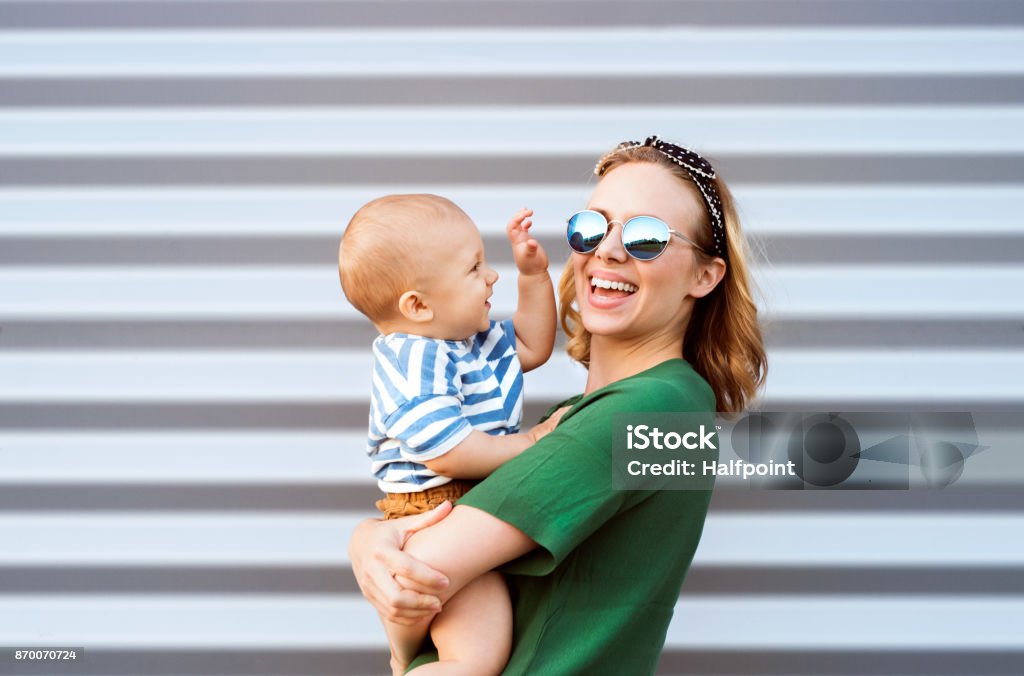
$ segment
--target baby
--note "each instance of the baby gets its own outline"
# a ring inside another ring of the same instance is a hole
[[[498,275],[485,261],[483,240],[471,219],[453,202],[433,194],[389,195],[367,203],[351,218],[338,251],[341,282],[346,297],[381,332],[372,345],[375,359],[369,430],[368,451],[379,487],[388,494],[376,504],[387,519],[419,513],[460,497],[480,479],[536,442],[556,425],[558,415],[524,433],[518,433],[522,412],[522,373],[542,365],[552,353],[555,333],[555,302],[546,253],[529,233],[531,210],[521,209],[505,227],[518,271],[518,306],[511,320],[496,322],[489,319],[489,301]],[[441,661],[414,669],[413,674],[499,674],[511,650],[512,614],[507,586],[499,574],[491,571],[460,590],[433,619],[409,627],[382,619],[391,645],[393,673],[403,674],[429,630]],[[466,542],[466,546],[481,547],[488,544]]]

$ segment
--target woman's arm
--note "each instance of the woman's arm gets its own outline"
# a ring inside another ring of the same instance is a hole
[[[403,550],[418,561],[446,576],[450,584],[439,590],[430,586],[421,586],[416,579],[398,575],[395,579],[406,589],[425,594],[435,593],[443,604],[469,582],[483,574],[536,548],[538,544],[519,529],[482,510],[464,505],[457,505],[449,516],[430,528],[417,531],[409,539]]]
[[[447,502],[425,514],[390,520],[368,519],[360,523],[353,532],[348,551],[353,573],[364,596],[386,619],[399,624],[412,625],[439,612],[441,605],[437,594],[449,584],[445,576],[416,560],[401,550],[409,536],[417,530],[428,527],[446,517],[451,511],[451,503]],[[431,589],[430,593],[419,593],[403,589],[393,578],[398,573],[405,579],[414,580],[418,588]]]
[[[451,507],[449,502],[426,514],[386,521],[366,520],[357,527],[350,542],[349,552],[354,574],[364,595],[385,618],[396,623],[410,625],[439,612],[442,603],[474,578],[535,548],[537,544],[517,528],[483,511],[467,506]]]

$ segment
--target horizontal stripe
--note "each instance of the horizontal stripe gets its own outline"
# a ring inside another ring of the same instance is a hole
[[[357,76],[205,77],[198,75],[149,79],[143,76],[67,78],[57,76],[32,79],[13,77],[0,79],[0,107],[173,107],[268,106],[292,108],[299,106],[363,106],[540,105],[595,104],[678,105],[682,91],[694,105],[759,104],[849,105],[964,104],[971,106],[1024,103],[1024,78],[1017,75],[848,75],[760,76],[724,75],[713,78],[690,75],[651,77],[638,73],[627,77],[581,76],[448,76],[365,78]]]
[[[160,514],[205,512],[224,513],[273,511],[288,513],[303,513],[315,510],[365,512],[380,496],[380,491],[368,481],[361,479],[354,483],[313,484],[299,481],[292,485],[242,482],[162,484],[142,481],[132,484],[75,481],[60,483],[21,482],[3,485],[0,494],[0,510],[6,513],[46,514],[71,510],[77,512],[106,512],[131,509]],[[1018,488],[995,487],[934,491],[716,491],[710,505],[713,512],[815,513],[839,509],[846,513],[935,512],[958,512],[986,514],[1024,512],[1024,494]]]
[[[298,403],[338,403],[348,400],[368,401],[370,382],[366,354],[327,351],[199,353],[167,352],[60,352],[0,351],[0,370],[6,374],[0,385],[0,401],[7,403],[118,402],[187,403],[255,403],[288,400]],[[765,394],[768,400],[818,397],[825,402],[833,397],[867,401],[883,397],[897,400],[945,402],[957,397],[967,401],[1014,399],[1024,401],[1024,381],[1006,376],[1023,372],[1024,353],[1003,351],[934,351],[910,353],[899,350],[833,350],[823,351],[775,350],[767,355],[772,369]],[[559,355],[543,366],[527,374],[527,389],[536,396],[567,397],[583,390],[585,371]]]
[[[0,484],[97,483],[130,487],[133,481],[151,485],[175,485],[190,484],[199,489],[208,484],[275,485],[322,484],[329,481],[361,483],[368,480],[369,462],[365,455],[365,430],[332,433],[265,431],[257,432],[240,429],[216,433],[164,432],[157,434],[116,431],[85,433],[51,433],[29,434],[0,430],[0,446],[3,450],[3,461],[0,465]]]
[[[217,567],[180,565],[169,562],[162,566],[3,566],[0,570],[0,595],[133,594],[245,593],[249,594],[336,595],[360,593],[351,569],[347,567],[281,566],[245,566]],[[694,595],[749,596],[771,596],[804,595],[850,596],[881,594],[955,596],[989,594],[1000,596],[1024,594],[1024,569],[1017,567],[864,567],[838,566],[833,568],[811,567],[728,566],[722,567],[697,564],[690,569],[681,593],[684,601]]]
[[[384,633],[371,606],[362,597],[322,600],[270,596],[182,595],[172,598],[151,595],[126,599],[84,595],[59,599],[43,596],[8,597],[0,599],[0,631],[14,645],[35,645],[44,626],[49,642],[56,645],[76,645],[76,641],[94,649],[286,649],[346,649],[384,646]],[[927,649],[951,652],[958,650],[1021,651],[1023,647],[1014,620],[1024,609],[1020,598],[1000,599],[983,598],[924,599],[893,596],[868,599],[721,599],[691,598],[680,600],[665,639],[667,648],[714,648],[778,650],[914,650]],[[853,621],[858,631],[835,631]],[[757,631],[737,633],[736,626],[757,627]]]
[[[375,513],[371,502],[360,511],[333,513],[321,510],[287,513],[266,510],[247,513],[204,511],[174,513],[53,511],[47,512],[0,512],[0,535],[19,546],[0,552],[0,566],[112,566],[166,565],[168,561],[191,566],[319,566],[348,564],[345,544],[358,522]],[[850,513],[834,507],[810,513],[772,513],[712,511],[706,523],[694,565],[717,567],[731,566],[828,568],[843,567],[904,567],[919,568],[1024,566],[1024,543],[1006,536],[1024,526],[1024,514],[987,512],[959,513],[935,509],[930,513],[901,513],[893,511]]]
[[[26,188],[0,187],[0,237],[200,236],[205,237],[340,237],[348,217],[365,202],[387,192],[418,192],[423,186],[389,183],[348,187],[296,187],[268,186],[258,189],[216,187],[184,189],[168,185],[157,188]],[[755,185],[730,179],[730,186],[742,210],[745,232],[761,236],[805,236],[868,237],[962,235],[969,220],[971,234],[1019,236],[1021,229],[1015,216],[1024,210],[1024,189],[1018,186],[922,185]],[[560,187],[537,183],[479,186],[432,184],[432,189],[452,199],[471,215],[485,236],[500,238],[510,213],[527,204],[536,211],[538,224],[554,236],[564,217],[585,205],[590,189],[580,177],[575,184]]]
[[[244,427],[257,430],[350,431],[364,428],[367,420],[367,401],[312,403],[287,398],[258,404],[228,401],[195,403],[184,402],[178,403],[159,402],[141,403],[121,401],[104,404],[65,401],[42,404],[6,403],[0,407],[0,427],[9,430],[107,430],[114,428],[125,430],[183,429],[212,431]],[[556,401],[538,398],[524,407],[529,419],[536,421]]]
[[[1015,27],[1004,29],[922,29],[888,28],[881,30],[842,28],[749,29],[617,28],[606,29],[509,31],[505,29],[442,30],[188,31],[81,32],[51,31],[0,34],[0,77],[146,76],[335,75],[383,76],[438,75],[641,75],[864,74],[1018,74],[1024,71],[1023,31]],[[644,49],[595,50],[599,44],[644,44]]]
[[[334,352],[154,352],[63,352],[0,351],[0,370],[6,374],[0,385],[0,400],[7,404],[80,402],[85,403],[265,403],[283,401],[306,404],[368,402],[370,387],[369,368],[365,354]],[[872,400],[884,398],[896,401],[925,402],[1024,400],[1024,382],[1009,375],[1024,372],[1024,353],[1005,351],[956,351],[848,350],[806,351],[777,349],[767,354],[771,370],[764,399]],[[583,390],[585,371],[562,356],[558,356],[527,375],[526,390],[546,398],[565,398]]]
[[[854,5],[813,2],[806,0],[733,0],[726,5],[710,0],[689,0],[672,3],[632,0],[627,7],[616,1],[590,0],[584,13],[572,2],[520,0],[512,7],[497,2],[479,3],[446,0],[414,1],[273,1],[245,7],[232,2],[206,0],[181,13],[179,3],[148,0],[144,2],[5,2],[0,8],[0,24],[15,29],[65,28],[72,29],[208,28],[241,28],[408,27],[559,26],[567,28],[609,26],[685,25],[708,26],[763,25],[868,26],[933,25],[1003,25],[1024,23],[1019,4],[997,0],[972,0],[968,2],[905,0],[897,4],[876,0],[861,0]]]
[[[83,319],[79,321],[42,318],[35,320],[4,320],[0,351],[87,350],[91,351],[152,350],[273,350],[328,349],[351,350],[364,349],[377,334],[372,326],[358,318],[331,320],[274,319],[239,321],[210,319],[166,321],[142,319],[138,321],[126,318],[107,321]],[[771,349],[810,349],[833,348],[864,349],[894,347],[919,350],[1019,348],[1021,344],[1019,320],[972,318],[969,322],[937,319],[903,319],[895,316],[887,320],[778,318],[765,333],[766,345]],[[564,352],[565,337],[560,331],[556,337],[555,353]]]
[[[848,676],[891,676],[895,674],[930,676],[938,674],[1012,674],[1024,658],[1024,651],[1017,649],[1003,651],[991,650],[894,649],[861,651],[856,649],[829,650],[810,647],[806,649],[772,650],[735,650],[731,649],[705,650],[668,649],[663,652],[656,673],[663,676],[674,674],[753,674],[806,675],[833,674]]]
[[[333,236],[190,236],[172,237],[145,235],[138,237],[67,236],[58,240],[53,237],[4,237],[0,231],[0,265],[28,266],[83,265],[168,266],[213,265],[225,267],[258,265],[285,266],[322,264],[336,248],[340,233]],[[767,261],[774,265],[829,263],[840,264],[947,263],[959,266],[974,263],[1017,263],[1024,260],[1024,232],[1017,235],[989,236],[972,232],[955,235],[938,234],[925,238],[918,235],[887,236],[785,235],[757,237],[750,257],[753,264]],[[510,266],[514,261],[505,237],[493,236],[484,239],[490,265]],[[537,236],[538,241],[555,260],[554,268],[568,249],[563,234]]]
[[[592,170],[595,155],[550,158],[538,163],[536,158],[516,156],[465,157],[443,156],[387,157],[371,156],[259,155],[246,154],[237,156],[147,157],[0,157],[0,170],[8,186],[28,187],[195,186],[321,186],[342,183],[353,185],[378,184],[380,176],[387,176],[396,183],[421,183],[421,188],[430,191],[432,186],[457,182],[479,185],[536,181],[577,186]],[[963,154],[918,156],[891,154],[869,155],[718,155],[717,167],[732,180],[749,183],[838,185],[886,183],[893,184],[1003,185],[1014,186],[1024,182],[1024,155]]]
[[[173,403],[163,402],[141,403],[121,401],[101,403],[58,401],[44,404],[6,403],[0,408],[0,426],[6,430],[22,432],[41,431],[88,431],[118,429],[128,431],[183,429],[198,431],[218,431],[246,427],[256,430],[351,431],[361,429],[367,420],[366,402],[347,401],[324,403],[309,403],[290,399],[257,403],[224,401],[196,403]],[[772,398],[759,400],[765,410],[792,411],[802,412],[820,410],[843,411],[969,411],[998,413],[1019,410],[1023,403],[1018,399],[996,398],[970,399],[951,391],[948,397],[924,400],[895,399],[882,394],[873,398],[848,399],[840,395],[826,399],[812,393],[804,398]],[[535,421],[561,399],[531,395],[524,407],[524,421]]]
[[[464,158],[500,156],[529,158],[535,165],[556,157],[585,155],[597,158],[619,140],[637,137],[639,127],[697,149],[707,156],[888,155],[911,153],[916,156],[983,155],[1014,157],[1024,152],[1024,139],[1014,132],[1024,126],[1024,110],[1013,107],[874,108],[861,105],[848,107],[708,106],[622,107],[471,107],[417,108],[255,109],[235,110],[185,109],[170,111],[157,109],[56,111],[48,109],[0,111],[0,124],[7,132],[0,141],[0,155],[14,158],[45,157],[77,158],[222,155],[238,157],[327,157],[362,156],[414,158],[449,155]],[[1019,49],[1024,53],[1024,32]]]
[[[718,674],[734,676],[738,674],[822,674],[822,664],[828,664],[828,673],[846,676],[890,676],[897,674],[932,676],[936,674],[1012,674],[1024,656],[1022,650],[948,650],[922,649],[873,651],[843,650],[741,650],[679,649],[669,648],[663,652],[656,673],[660,676],[703,674]],[[385,647],[336,650],[186,649],[88,649],[89,667],[108,676],[137,676],[139,664],[145,664],[150,671],[180,674],[228,674],[243,673],[255,676],[275,676],[285,673],[297,676],[314,676],[327,673],[343,676],[365,676],[387,671],[388,654]]]
[[[202,320],[225,321],[366,321],[360,314],[343,299],[335,267],[328,262],[322,267],[304,266],[170,267],[66,266],[58,268],[0,267],[0,318],[22,321],[33,320],[139,321]],[[1015,290],[1024,287],[1024,270],[1018,265],[933,265],[905,266],[835,265],[761,266],[750,271],[763,296],[758,300],[763,319],[774,320],[917,320],[1017,320],[1024,315],[1024,298]],[[498,266],[499,281],[494,288],[492,319],[511,317],[515,308],[515,271],[508,266]],[[561,273],[558,264],[550,269],[554,280]]]

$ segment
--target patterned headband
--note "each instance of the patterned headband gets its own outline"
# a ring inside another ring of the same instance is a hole
[[[650,136],[643,143],[636,141],[628,141],[621,143],[610,153],[601,158],[595,168],[595,174],[600,175],[600,169],[609,157],[620,151],[643,147],[651,147],[657,150],[672,161],[686,170],[701,194],[709,212],[714,243],[712,249],[714,255],[725,258],[726,254],[726,237],[721,202],[713,181],[716,175],[710,163],[692,150],[670,143],[662,141],[656,136]]]

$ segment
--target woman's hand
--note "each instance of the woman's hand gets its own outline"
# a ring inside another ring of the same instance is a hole
[[[425,514],[384,521],[373,519],[362,522],[355,530],[349,544],[349,555],[354,575],[363,594],[383,617],[396,624],[411,625],[441,611],[441,600],[436,596],[406,589],[395,580],[396,575],[422,589],[441,591],[447,587],[448,581],[446,577],[402,551],[405,542],[412,533],[438,523],[450,513],[452,506],[448,501]]]

